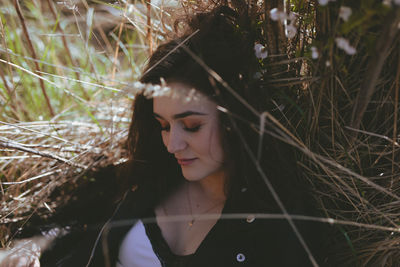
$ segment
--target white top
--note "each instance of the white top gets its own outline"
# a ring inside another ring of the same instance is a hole
[[[154,252],[150,241],[145,231],[145,227],[140,219],[131,229],[125,237],[121,245],[119,252],[119,260],[116,266],[119,267],[161,267],[160,261]]]

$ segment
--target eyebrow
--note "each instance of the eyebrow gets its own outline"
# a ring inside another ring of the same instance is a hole
[[[194,115],[199,115],[203,116],[208,114],[194,111],[184,111],[186,112],[179,113],[174,115],[173,118],[174,119],[178,119],[183,118]],[[164,119],[163,117],[156,113],[153,113],[155,117],[162,119]]]

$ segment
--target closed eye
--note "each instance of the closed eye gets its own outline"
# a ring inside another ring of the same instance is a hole
[[[191,127],[184,127],[184,130],[190,132],[197,132],[199,129],[200,131],[201,125],[197,125],[199,126]]]
[[[196,132],[200,130],[201,126],[202,125],[197,125],[199,126],[191,127],[184,127],[183,129],[188,132]],[[168,126],[162,127],[161,126],[161,131],[164,131],[169,132],[170,128],[169,124]]]

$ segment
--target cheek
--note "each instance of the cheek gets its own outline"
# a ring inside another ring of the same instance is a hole
[[[213,141],[211,144],[211,154],[214,159],[219,162],[223,162],[224,153],[223,152],[222,145],[220,141],[219,136],[215,136],[213,139]]]
[[[168,132],[162,131],[161,134],[162,140],[165,147],[169,146],[168,145]]]
[[[222,146],[221,139],[219,131],[219,127],[216,125],[210,135],[208,147],[209,147],[209,153],[214,160],[218,162],[223,162],[223,159],[224,155]]]

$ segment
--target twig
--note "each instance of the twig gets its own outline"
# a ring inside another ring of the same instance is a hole
[[[14,0],[14,5],[19,18],[22,26],[24,35],[27,40],[27,42],[28,46],[33,58],[37,60],[37,56],[34,47],[30,38],[29,33],[26,26],[25,20],[21,11],[20,5],[18,0]],[[55,115],[54,111],[51,105],[49,97],[48,97],[44,83],[42,79],[39,79],[40,86],[44,97],[46,102],[51,116],[54,117]],[[37,71],[40,71],[40,67],[38,63],[34,60],[35,67]]]
[[[9,53],[7,53],[8,51],[8,46],[6,40],[6,35],[3,24],[2,17],[0,17],[0,25],[3,37],[2,43],[6,52],[6,56],[8,61],[12,61],[11,60]],[[8,72],[11,77],[12,75],[12,70],[11,66],[8,66]],[[12,79],[13,87],[15,88],[13,81]]]
[[[303,215],[292,214],[288,214],[293,220],[306,221],[311,221],[331,224],[335,224],[346,225],[363,228],[383,231],[400,233],[400,227],[386,227],[381,225],[360,223],[352,221],[330,218],[319,217]],[[209,220],[214,219],[233,220],[231,219],[240,220],[244,219],[253,218],[263,220],[274,220],[285,219],[286,215],[282,214],[270,213],[225,213],[223,214],[205,214],[199,217],[199,220]],[[170,215],[168,216],[158,216],[157,221],[169,222],[173,222],[186,221],[189,215]],[[132,220],[118,220],[111,223],[111,227],[118,227],[132,224]],[[156,222],[156,217],[150,217],[148,218],[144,218],[141,220],[145,223],[152,223]]]
[[[68,58],[73,66],[75,66],[75,62],[72,57],[67,40],[66,40],[64,31],[63,30],[60,26],[60,24],[58,21],[57,14],[52,1],[48,0],[47,1],[47,3],[49,7],[51,13],[56,23],[57,30],[61,33],[61,39],[66,53]],[[88,100],[90,99],[86,92],[82,87],[82,93],[85,99]],[[79,80],[81,79],[80,76],[79,72],[75,72],[76,79]]]
[[[398,26],[400,22],[400,9],[393,11],[387,20],[389,22],[387,23],[388,27],[384,29],[384,32],[378,38],[372,58],[369,62],[360,90],[357,96],[353,110],[351,119],[350,126],[355,129],[359,129],[361,122],[363,116],[366,110],[370,100],[375,90],[376,85],[384,63],[389,53],[390,48],[395,38],[399,31]]]
[[[22,151],[33,154],[39,155],[43,157],[54,159],[60,162],[67,164],[71,166],[82,168],[87,168],[87,166],[76,163],[74,163],[67,159],[62,158],[58,156],[32,149],[25,146],[16,142],[10,141],[11,140],[6,140],[4,141],[0,140],[0,147],[14,149]]]
[[[31,71],[13,63],[0,59],[0,62],[5,63],[21,70],[25,72],[38,78],[39,80],[48,82],[49,83],[57,88],[61,89],[67,94],[72,96],[78,100],[84,103],[87,102],[87,101],[76,95],[72,92],[64,88],[60,88],[57,84],[51,81],[40,75],[38,75],[42,72],[39,72],[39,74],[34,73]]]
[[[8,100],[7,97],[5,95],[1,94],[4,99],[4,102],[8,101],[7,102],[11,104],[10,105],[12,111],[16,119],[20,120],[15,104],[12,97],[14,93],[13,93],[14,91],[10,88],[3,72],[1,68],[0,69],[0,76],[3,82],[4,88],[6,89],[8,96]],[[4,109],[6,105],[2,108]],[[1,93],[1,90],[0,92]]]
[[[399,93],[400,87],[399,89],[400,83],[399,85],[400,79],[400,58],[399,56],[398,66],[396,75],[395,86],[394,111],[394,115],[393,132],[393,136],[392,155],[392,174],[390,186],[390,189],[392,189],[394,180],[394,176],[395,170],[394,166],[395,158],[395,145],[397,138],[397,130],[398,110]]]
[[[239,137],[243,143],[246,152],[252,161],[259,174],[265,183],[275,202],[278,206],[280,211],[281,211],[283,216],[286,220],[290,226],[301,245],[304,250],[307,254],[311,263],[315,267],[319,266],[311,252],[303,237],[298,228],[294,223],[281,199],[269,179],[259,162],[258,162],[256,157],[249,146],[248,142],[245,139],[241,132],[238,128],[238,126],[234,120],[230,117],[229,117],[232,124],[237,132]],[[269,115],[266,111],[265,116]]]
[[[147,11],[147,27],[148,25],[147,34],[147,41],[149,45],[149,54],[152,54],[153,49],[152,36],[151,18],[151,0],[147,0],[149,1],[146,1]]]
[[[116,46],[114,56],[113,66],[112,71],[111,79],[114,80],[115,76],[116,69],[117,65],[119,49],[119,41],[120,41],[123,28],[124,24],[124,21],[122,20],[119,27],[118,38],[117,43],[116,41]],[[126,4],[125,11],[127,7],[127,5]]]
[[[72,78],[67,77],[58,75],[45,72],[41,72],[39,73],[54,77],[66,80],[73,81],[75,82],[84,84],[89,85],[95,87],[97,87],[109,90],[116,92],[120,92],[121,90],[116,88],[103,85],[89,82],[83,81],[84,80],[79,80]]]
[[[397,141],[396,143],[396,139],[392,139],[386,136],[378,134],[371,132],[366,131],[357,129],[347,126],[345,126],[345,128],[353,131],[365,134],[376,137],[381,138],[391,143],[392,143],[393,146],[400,147],[400,145]]]
[[[54,170],[56,171],[52,171],[41,174],[24,180],[23,181],[11,182],[1,182],[0,184],[3,185],[10,185],[21,184],[33,181],[47,176],[53,175],[53,174],[61,172],[61,170]]]

